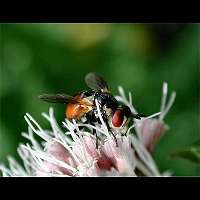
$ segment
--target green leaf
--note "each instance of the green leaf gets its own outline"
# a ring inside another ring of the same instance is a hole
[[[175,152],[170,155],[170,158],[180,158],[185,159],[194,163],[199,164],[200,164],[200,146],[192,146],[194,147],[187,148],[187,149]]]
[[[200,147],[200,140],[198,140],[191,145],[192,146],[194,146],[197,147],[195,146]]]

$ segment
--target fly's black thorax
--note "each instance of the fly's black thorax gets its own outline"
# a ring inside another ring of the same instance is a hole
[[[94,106],[95,104],[95,100],[97,100],[99,104],[100,107],[105,109],[108,108],[112,109],[114,111],[118,108],[119,104],[117,100],[109,93],[105,92],[97,92],[93,90],[87,90],[83,91],[77,94],[81,96],[80,97],[84,98],[88,98],[94,101]]]
[[[98,102],[101,107],[102,108],[107,109],[107,108],[112,110],[115,111],[118,107],[119,106],[118,102],[110,93],[102,92],[96,92],[95,95],[95,100],[96,98]]]
[[[92,90],[85,90],[78,93],[79,96],[80,94],[80,97],[85,98],[92,96],[94,96],[95,92]],[[76,94],[76,95],[77,95],[78,94]]]

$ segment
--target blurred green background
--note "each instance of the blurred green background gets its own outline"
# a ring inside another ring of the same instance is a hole
[[[170,93],[174,89],[177,93],[176,101],[164,121],[170,125],[170,129],[158,144],[153,155],[161,171],[170,169],[176,176],[193,176],[200,175],[200,166],[181,159],[172,160],[168,158],[170,153],[185,148],[200,139],[199,125],[199,71],[198,66],[200,62],[199,48],[200,42],[199,35],[199,24],[41,24],[0,24],[0,104],[0,161],[6,162],[6,155],[12,155],[19,160],[16,150],[19,142],[27,142],[21,135],[22,131],[27,131],[27,126],[23,117],[26,112],[30,113],[43,127],[50,127],[40,113],[48,111],[49,106],[53,106],[56,117],[60,125],[64,117],[64,109],[62,105],[47,104],[37,99],[38,95],[42,93],[67,93],[72,95],[78,91],[85,89],[84,76],[89,72],[94,71],[105,77],[113,93],[116,94],[118,85],[122,85],[126,91],[132,91],[135,106],[139,112],[151,114],[159,111],[162,86],[163,81],[168,81]]]

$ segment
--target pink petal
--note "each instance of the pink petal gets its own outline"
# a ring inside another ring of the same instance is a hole
[[[141,123],[138,126],[139,133],[141,136],[142,141],[145,147],[151,152],[152,152],[156,143],[163,135],[165,131],[165,124],[156,119],[148,119],[146,120],[145,120]]]
[[[86,150],[89,155],[93,158],[95,159],[99,157],[99,154],[96,148],[96,139],[88,136],[85,136],[84,139]]]
[[[75,161],[69,152],[64,146],[57,142],[52,143],[54,144],[49,145],[47,151],[57,159],[69,164],[73,166],[71,167],[76,167],[76,163]]]
[[[36,172],[36,176],[49,176],[48,173],[54,173],[61,174],[72,175],[66,168],[60,167],[59,166],[46,161],[43,162],[43,167],[37,170],[36,170],[35,174]]]
[[[127,152],[133,152],[133,150],[131,147],[130,141],[125,137],[121,137],[123,138],[118,139],[118,146],[117,148],[116,144],[114,140],[110,140],[106,142],[105,143],[103,149],[104,154],[110,159],[110,161],[115,169],[116,169],[121,173],[126,173],[128,169],[129,171],[130,166],[129,166],[127,161],[124,156]]]
[[[77,166],[75,161],[69,152],[64,146],[57,142],[53,142],[55,143],[50,144],[47,149],[48,153],[50,154],[58,160],[62,161],[68,164],[73,167],[75,167]],[[72,173],[71,171],[65,168],[57,166],[57,165],[47,162],[46,163],[46,167],[48,170],[48,172],[55,171],[59,171],[65,174],[71,175]]]
[[[101,149],[102,147],[99,143],[99,148],[97,151],[96,146],[96,138],[86,137],[84,137],[85,141],[86,149],[87,151],[93,158],[97,160],[97,164],[99,168],[104,169],[105,169],[109,170],[113,165],[111,160],[106,156],[102,150]]]

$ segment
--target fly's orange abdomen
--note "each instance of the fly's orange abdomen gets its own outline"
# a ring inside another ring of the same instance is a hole
[[[80,105],[69,103],[68,104],[66,108],[66,117],[69,119],[75,119],[80,117],[80,114],[81,110]]]
[[[84,104],[84,103],[86,100],[82,97],[78,95],[73,98],[76,99],[80,102],[80,104],[78,103],[73,103],[71,102],[67,104],[65,113],[67,118],[70,119],[78,119],[80,118],[86,113],[90,110],[91,110],[92,107],[87,105],[88,104]]]

